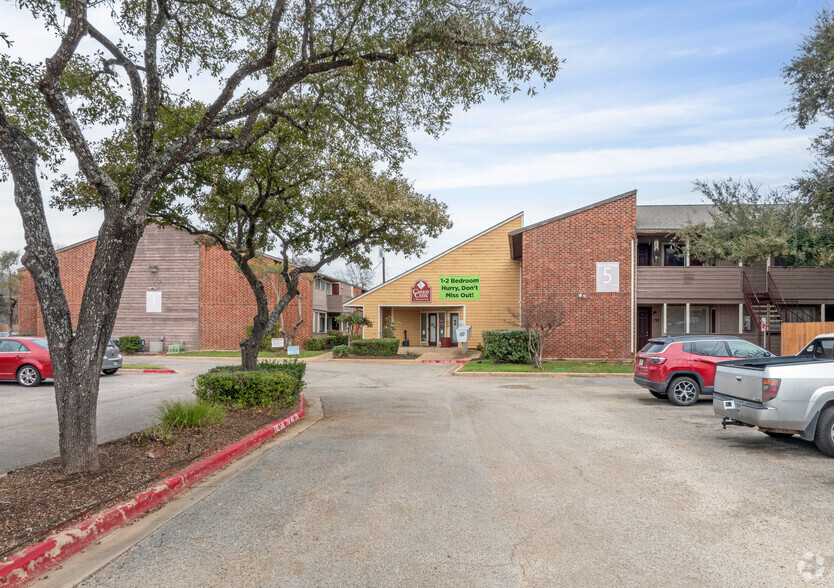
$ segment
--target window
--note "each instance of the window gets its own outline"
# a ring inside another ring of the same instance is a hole
[[[322,333],[326,332],[327,328],[327,314],[320,312],[314,312],[314,328],[316,333]]]
[[[729,348],[731,357],[748,358],[760,358],[769,356],[769,352],[750,343],[742,341],[728,341],[727,344]]]
[[[667,305],[665,332],[668,333],[686,333],[686,324],[685,319],[686,307],[683,305]]]
[[[821,359],[834,359],[834,340],[828,339],[830,340],[821,340],[809,345],[798,354],[799,356],[808,357],[815,357]]]
[[[640,351],[643,353],[659,353],[664,349],[666,345],[664,342],[654,341],[649,341]]]
[[[315,288],[321,290],[326,290],[326,282],[322,279],[317,277],[316,279],[315,277]]]
[[[17,341],[11,340],[2,340],[0,343],[0,353],[15,353],[28,352],[28,349],[24,345]]]
[[[663,248],[664,266],[685,266],[685,256],[682,250],[677,245],[671,244],[664,244]]]
[[[709,308],[705,306],[698,307],[692,306],[690,308],[690,333],[705,334],[710,333],[709,322]]]
[[[730,357],[730,355],[724,341],[697,341],[689,343],[689,352],[697,355],[715,357]]]
[[[427,342],[427,316],[425,313],[421,313],[421,334],[420,338],[421,342]]]

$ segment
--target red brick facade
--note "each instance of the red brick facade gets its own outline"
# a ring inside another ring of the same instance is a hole
[[[522,269],[522,310],[542,305],[546,308],[554,308],[561,304],[566,314],[566,321],[547,341],[544,356],[550,358],[631,358],[632,314],[633,245],[636,235],[636,192],[630,192],[595,205],[520,230],[523,244]],[[597,292],[597,262],[617,262],[619,266],[619,292]]]
[[[97,240],[91,239],[60,251],[57,253],[62,283],[70,312],[73,325],[77,324],[86,280],[94,254]],[[24,269],[20,273],[20,290],[18,312],[18,331],[23,334],[28,334],[34,336],[45,336],[45,331],[33,281],[28,271]]]
[[[252,323],[257,308],[252,293],[244,277],[240,274],[228,253],[218,248],[200,248],[199,287],[198,299],[194,301],[199,307],[199,333],[200,349],[238,350],[240,340],[246,336],[246,326]],[[77,323],[86,279],[97,242],[93,239],[58,251],[62,282],[72,316],[73,324]],[[39,336],[46,336],[31,274],[24,269],[20,273],[19,319],[18,332]],[[150,323],[164,317],[146,317],[143,306],[139,311],[124,302],[131,297],[139,297],[139,304],[144,304],[144,292],[148,289],[143,285],[135,287],[127,280],[116,324],[130,324],[130,333],[114,331],[114,335],[136,334],[144,338],[143,324],[151,330]],[[304,322],[298,329],[294,343],[300,344],[312,335],[313,323],[312,285],[310,280],[301,279],[299,285]],[[284,313],[285,326],[289,331],[298,319],[298,301],[294,299]],[[173,254],[159,247],[160,261],[145,256],[136,273],[148,274],[147,264],[162,263]],[[160,232],[148,228],[142,241],[160,239]],[[276,299],[272,285],[268,281],[265,285],[270,304],[274,304]],[[180,343],[180,337],[166,336],[166,342]],[[171,285],[166,288],[165,305],[170,298]],[[189,242],[181,247],[200,247]],[[282,280],[276,275],[273,279],[276,284]],[[145,247],[155,256],[153,247]],[[174,308],[172,312],[181,311],[190,310]],[[160,264],[159,275],[165,273]]]
[[[241,340],[246,336],[246,326],[253,323],[253,318],[257,310],[251,289],[243,275],[239,271],[228,253],[219,248],[203,249],[201,251],[200,296],[200,340],[202,349],[237,349]],[[299,344],[312,336],[313,323],[312,288],[308,280],[300,279],[299,286],[304,321],[297,330],[294,343]],[[298,300],[293,300],[284,312],[284,323],[286,330],[290,331],[298,318]],[[264,282],[270,306],[276,303],[275,289],[272,284],[279,285],[284,281],[278,274]],[[287,290],[283,286],[279,292],[283,293]]]

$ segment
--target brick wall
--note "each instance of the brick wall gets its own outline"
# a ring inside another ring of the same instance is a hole
[[[243,275],[238,271],[229,253],[218,248],[204,249],[201,252],[200,292],[200,320],[201,348],[206,349],[238,349],[240,341],[245,337],[247,325],[252,324],[257,309],[252,291]],[[301,278],[299,285],[304,323],[298,328],[294,343],[300,344],[312,335],[313,321],[312,298],[312,285],[306,278]],[[293,300],[284,312],[284,324],[288,332],[298,319],[298,300]],[[270,306],[274,306],[276,299],[273,287],[267,282],[265,284]],[[281,284],[283,279],[279,276],[273,276],[274,284]],[[281,292],[285,292],[285,287],[281,287]]]
[[[94,254],[97,240],[93,239],[57,252],[62,284],[70,311],[73,325],[77,324],[87,276]],[[39,305],[35,291],[33,279],[26,269],[20,271],[20,285],[18,329],[20,333],[30,334],[34,336],[45,336],[45,331]]]
[[[539,306],[555,309],[560,303],[566,312],[566,321],[548,340],[544,353],[545,358],[629,358],[633,356],[631,350],[631,323],[632,241],[636,236],[636,192],[631,192],[573,214],[567,214],[523,231],[522,288],[522,310]],[[619,262],[619,292],[596,293],[596,262]]]

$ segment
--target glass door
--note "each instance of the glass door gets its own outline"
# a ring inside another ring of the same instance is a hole
[[[459,313],[454,312],[450,314],[450,321],[451,337],[451,341],[453,345],[458,345],[457,330],[459,323]]]
[[[438,318],[436,313],[432,313],[428,315],[429,327],[429,331],[428,346],[437,346],[437,334]]]

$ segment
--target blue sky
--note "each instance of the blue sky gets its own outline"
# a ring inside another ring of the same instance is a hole
[[[454,117],[450,131],[437,141],[424,135],[413,135],[419,153],[404,169],[417,188],[448,203],[455,227],[430,244],[425,259],[522,210],[527,224],[633,189],[638,189],[638,204],[701,202],[700,196],[692,192],[693,180],[739,177],[774,186],[785,185],[810,163],[808,148],[813,131],[791,129],[785,111],[790,94],[781,77],[781,68],[790,60],[824,2],[779,0],[646,2],[640,1],[545,0],[527,2],[546,39],[565,62],[557,80],[532,99],[521,93],[506,103],[492,100]],[[99,222],[96,213],[76,217],[51,213],[54,242],[64,245],[95,235]],[[0,250],[23,248],[22,228],[11,198],[11,186],[0,184]],[[389,277],[417,264],[418,260],[388,256]],[[0,17],[14,18],[8,3],[3,4]]]

